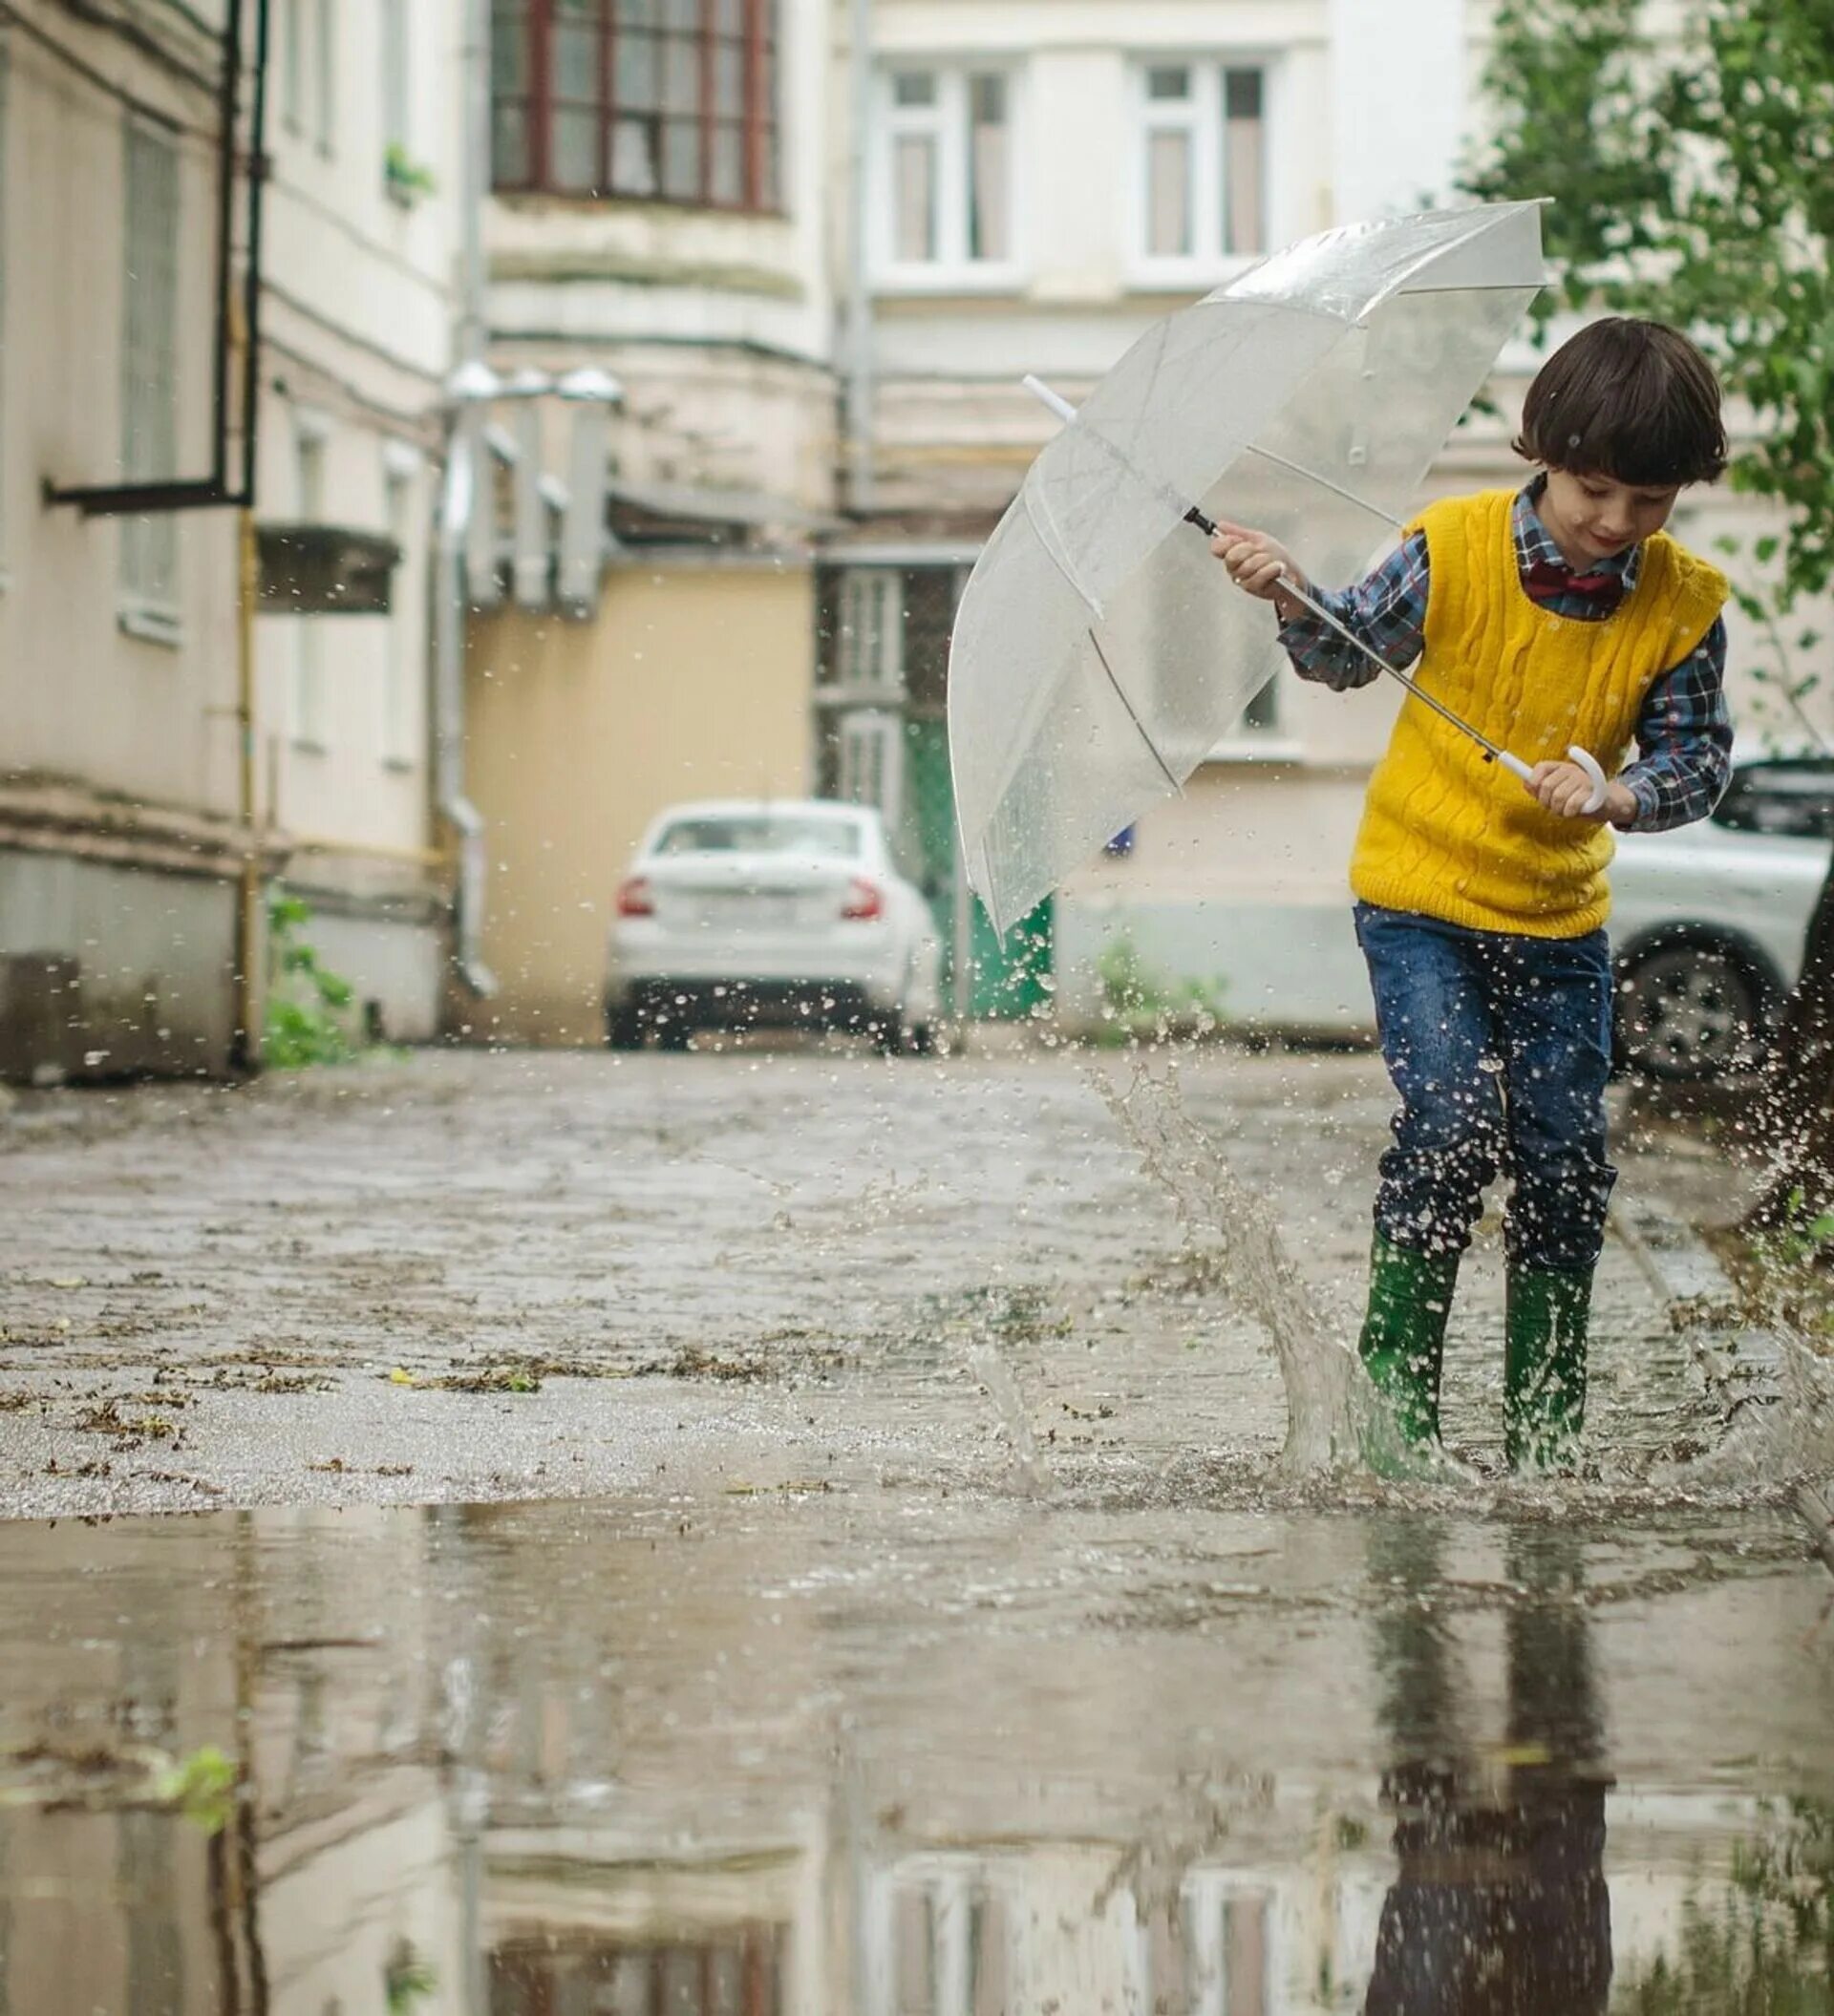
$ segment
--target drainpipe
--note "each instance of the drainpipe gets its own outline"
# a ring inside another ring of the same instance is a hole
[[[846,340],[847,369],[845,389],[849,508],[858,516],[871,511],[873,499],[873,411],[874,405],[873,324],[869,276],[868,133],[872,107],[872,0],[852,0],[849,47],[850,155],[849,259]]]
[[[476,435],[469,410],[458,403],[450,428],[436,539],[435,652],[436,779],[438,807],[457,838],[458,880],[454,897],[455,966],[462,984],[479,999],[495,994],[498,982],[480,958],[480,940],[486,869],[483,818],[463,791],[463,636],[466,615],[464,554],[467,525],[480,491],[474,464]]]
[[[480,950],[486,873],[484,821],[463,790],[463,637],[466,619],[464,547],[469,518],[484,497],[483,471],[474,466],[478,435],[473,407],[454,398],[436,543],[435,644],[436,774],[438,810],[457,838],[458,879],[454,896],[455,966],[463,986],[480,999],[494,994],[498,986]],[[462,118],[460,192],[461,226],[460,371],[481,365],[485,340],[485,284],[481,228],[490,144],[489,0],[465,0],[460,65]]]
[[[238,1071],[254,1071],[260,1059],[262,1032],[262,834],[257,830],[255,615],[260,586],[258,545],[255,514],[249,503],[238,511],[237,694],[235,711],[238,754],[238,808],[243,855],[239,876],[234,943],[235,1000],[230,1063]]]

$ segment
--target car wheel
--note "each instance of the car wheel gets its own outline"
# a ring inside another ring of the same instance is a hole
[[[641,1016],[632,1006],[607,1007],[607,1041],[611,1050],[628,1051],[641,1049],[644,1041],[644,1026]]]
[[[894,1010],[887,1014],[873,1015],[866,1023],[866,1030],[878,1054],[889,1057],[901,1054],[906,1047],[906,1035],[901,1015]]]
[[[1738,956],[1722,946],[1678,941],[1648,951],[1628,964],[1619,983],[1618,1037],[1624,1062],[1634,1071],[1664,1079],[1703,1079],[1731,1070],[1749,1059],[1762,1026],[1765,1003],[1761,984]]]
[[[923,1057],[935,1055],[938,1048],[934,1026],[927,1022],[921,1022],[911,1026],[907,1033],[907,1048],[912,1054]]]

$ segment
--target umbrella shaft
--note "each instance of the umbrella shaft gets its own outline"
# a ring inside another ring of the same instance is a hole
[[[1526,778],[1528,768],[1438,699],[1424,691],[1415,680],[1390,663],[1288,577],[1282,577],[1281,587],[1303,606],[1449,724],[1482,749],[1488,760],[1502,760],[1514,774]],[[1097,431],[1089,435],[1111,458],[1137,479],[1148,484],[1175,505],[1180,501],[1170,485],[1143,472],[1117,443]],[[1077,409],[1033,373],[1022,379],[1026,389],[1067,425],[1077,420]],[[1216,521],[1194,504],[1183,511],[1183,520],[1211,539],[1218,530]]]
[[[1505,751],[1461,716],[1420,687],[1418,682],[1391,663],[1285,574],[1279,584],[1281,590],[1299,603],[1315,618],[1403,687],[1422,704],[1482,749],[1489,760],[1507,759]]]

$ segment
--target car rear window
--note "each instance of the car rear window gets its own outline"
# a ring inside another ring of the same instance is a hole
[[[1714,817],[1718,824],[1745,831],[1808,838],[1834,838],[1834,761],[1823,758],[1783,758],[1754,762],[1736,771],[1732,782]]]
[[[661,832],[653,851],[662,857],[694,853],[747,853],[812,855],[830,859],[857,859],[863,851],[862,828],[857,821],[842,818],[763,816],[750,817],[717,816],[673,821]]]

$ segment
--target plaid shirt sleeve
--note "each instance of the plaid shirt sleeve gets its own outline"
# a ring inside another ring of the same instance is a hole
[[[1723,690],[1727,643],[1723,622],[1717,618],[1690,655],[1656,680],[1646,696],[1636,725],[1637,758],[1619,777],[1636,800],[1635,831],[1664,831],[1705,818],[1717,805],[1730,780],[1733,728]]]
[[[1423,646],[1429,578],[1426,534],[1415,531],[1362,583],[1337,591],[1313,590],[1317,602],[1397,669],[1406,669],[1419,655]],[[1340,692],[1367,685],[1380,676],[1375,665],[1309,612],[1303,612],[1280,628],[1279,639],[1298,675]]]

